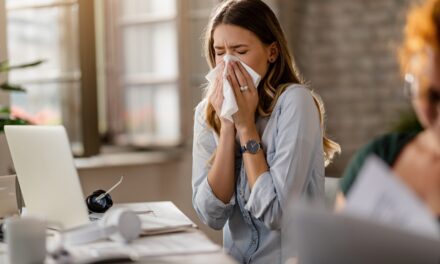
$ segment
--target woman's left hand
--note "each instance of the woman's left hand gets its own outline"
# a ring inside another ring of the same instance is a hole
[[[250,75],[245,69],[242,64],[237,61],[231,61],[227,66],[227,78],[233,89],[237,103],[238,107],[238,111],[233,115],[234,122],[238,133],[241,133],[245,130],[250,128],[255,125],[255,114],[258,104],[259,99],[257,90]]]

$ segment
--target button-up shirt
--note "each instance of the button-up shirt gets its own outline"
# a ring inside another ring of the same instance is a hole
[[[240,148],[239,141],[236,142],[235,159],[235,165],[236,183],[234,195],[228,203],[224,203],[215,196],[207,180],[207,176],[211,168],[210,160],[217,147],[219,136],[207,125],[205,111],[207,100],[204,100],[196,107],[194,125],[192,182],[193,192],[192,201],[197,214],[204,223],[215,229],[223,229],[224,247],[226,251],[241,263],[282,263],[284,254],[282,250],[282,229],[287,227],[282,226],[281,221],[283,213],[287,206],[286,202],[293,197],[305,196],[323,199],[324,195],[324,173],[323,136],[318,109],[309,89],[301,85],[291,85],[280,96],[270,117],[262,118],[257,118],[256,124],[267,163],[269,169],[258,177],[251,190],[249,186]]]

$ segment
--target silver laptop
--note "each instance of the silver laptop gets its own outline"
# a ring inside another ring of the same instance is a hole
[[[25,203],[27,212],[32,215],[42,216],[50,222],[54,223],[64,229],[67,229],[79,226],[89,222],[88,213],[78,175],[74,165],[73,158],[67,134],[63,126],[5,126],[5,131],[7,140]]]

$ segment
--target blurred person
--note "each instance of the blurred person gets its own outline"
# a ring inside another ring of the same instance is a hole
[[[209,86],[206,96],[197,106],[195,112],[192,183],[193,191],[193,205],[200,219],[211,228],[223,230],[225,250],[241,263],[282,263],[281,220],[288,196],[293,195],[324,199],[324,167],[340,149],[338,144],[326,138],[324,131],[324,109],[320,100],[304,85],[295,68],[288,50],[286,40],[276,16],[265,3],[259,0],[230,0],[220,4],[213,12],[206,30],[205,43],[205,52],[209,67],[218,69],[216,80]],[[226,82],[231,86],[239,109],[230,120],[220,116],[224,99],[223,86]],[[256,88],[253,79],[243,65],[248,66],[262,78]],[[224,63],[225,55],[234,56],[237,60]],[[222,75],[226,68],[226,78]]]
[[[375,154],[385,161],[393,171],[440,219],[440,0],[428,0],[410,10],[407,17],[404,40],[399,52],[401,70],[405,77],[405,85],[410,96],[412,105],[418,119],[423,127],[422,131],[388,134],[376,139],[362,148],[353,158],[346,169],[340,184],[341,191],[338,195],[336,201],[336,208],[341,209],[345,203],[344,195],[348,193],[354,182],[366,158],[371,154]]]

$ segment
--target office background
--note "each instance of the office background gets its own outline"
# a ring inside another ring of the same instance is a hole
[[[217,242],[221,243],[221,234],[205,227],[199,222],[191,205],[191,162],[193,109],[203,96],[204,75],[209,71],[202,53],[202,31],[208,20],[210,10],[217,1],[197,0],[38,0],[0,0],[0,60],[10,59],[11,64],[46,58],[44,65],[26,70],[10,72],[9,79],[28,88],[28,93],[18,95],[0,91],[0,105],[12,105],[16,114],[32,118],[36,122],[50,124],[62,122],[68,130],[79,171],[80,178],[85,195],[99,188],[108,188],[124,174],[124,183],[113,192],[114,201],[121,202],[171,200]],[[413,0],[306,0],[266,0],[279,17],[300,70],[313,89],[321,95],[327,109],[327,130],[330,136],[341,144],[343,152],[327,169],[326,176],[339,177],[354,151],[377,135],[392,130],[409,105],[402,92],[403,81],[400,76],[396,56],[397,44],[401,38],[406,10]],[[0,175],[9,174],[11,166],[4,135],[0,133]]]

